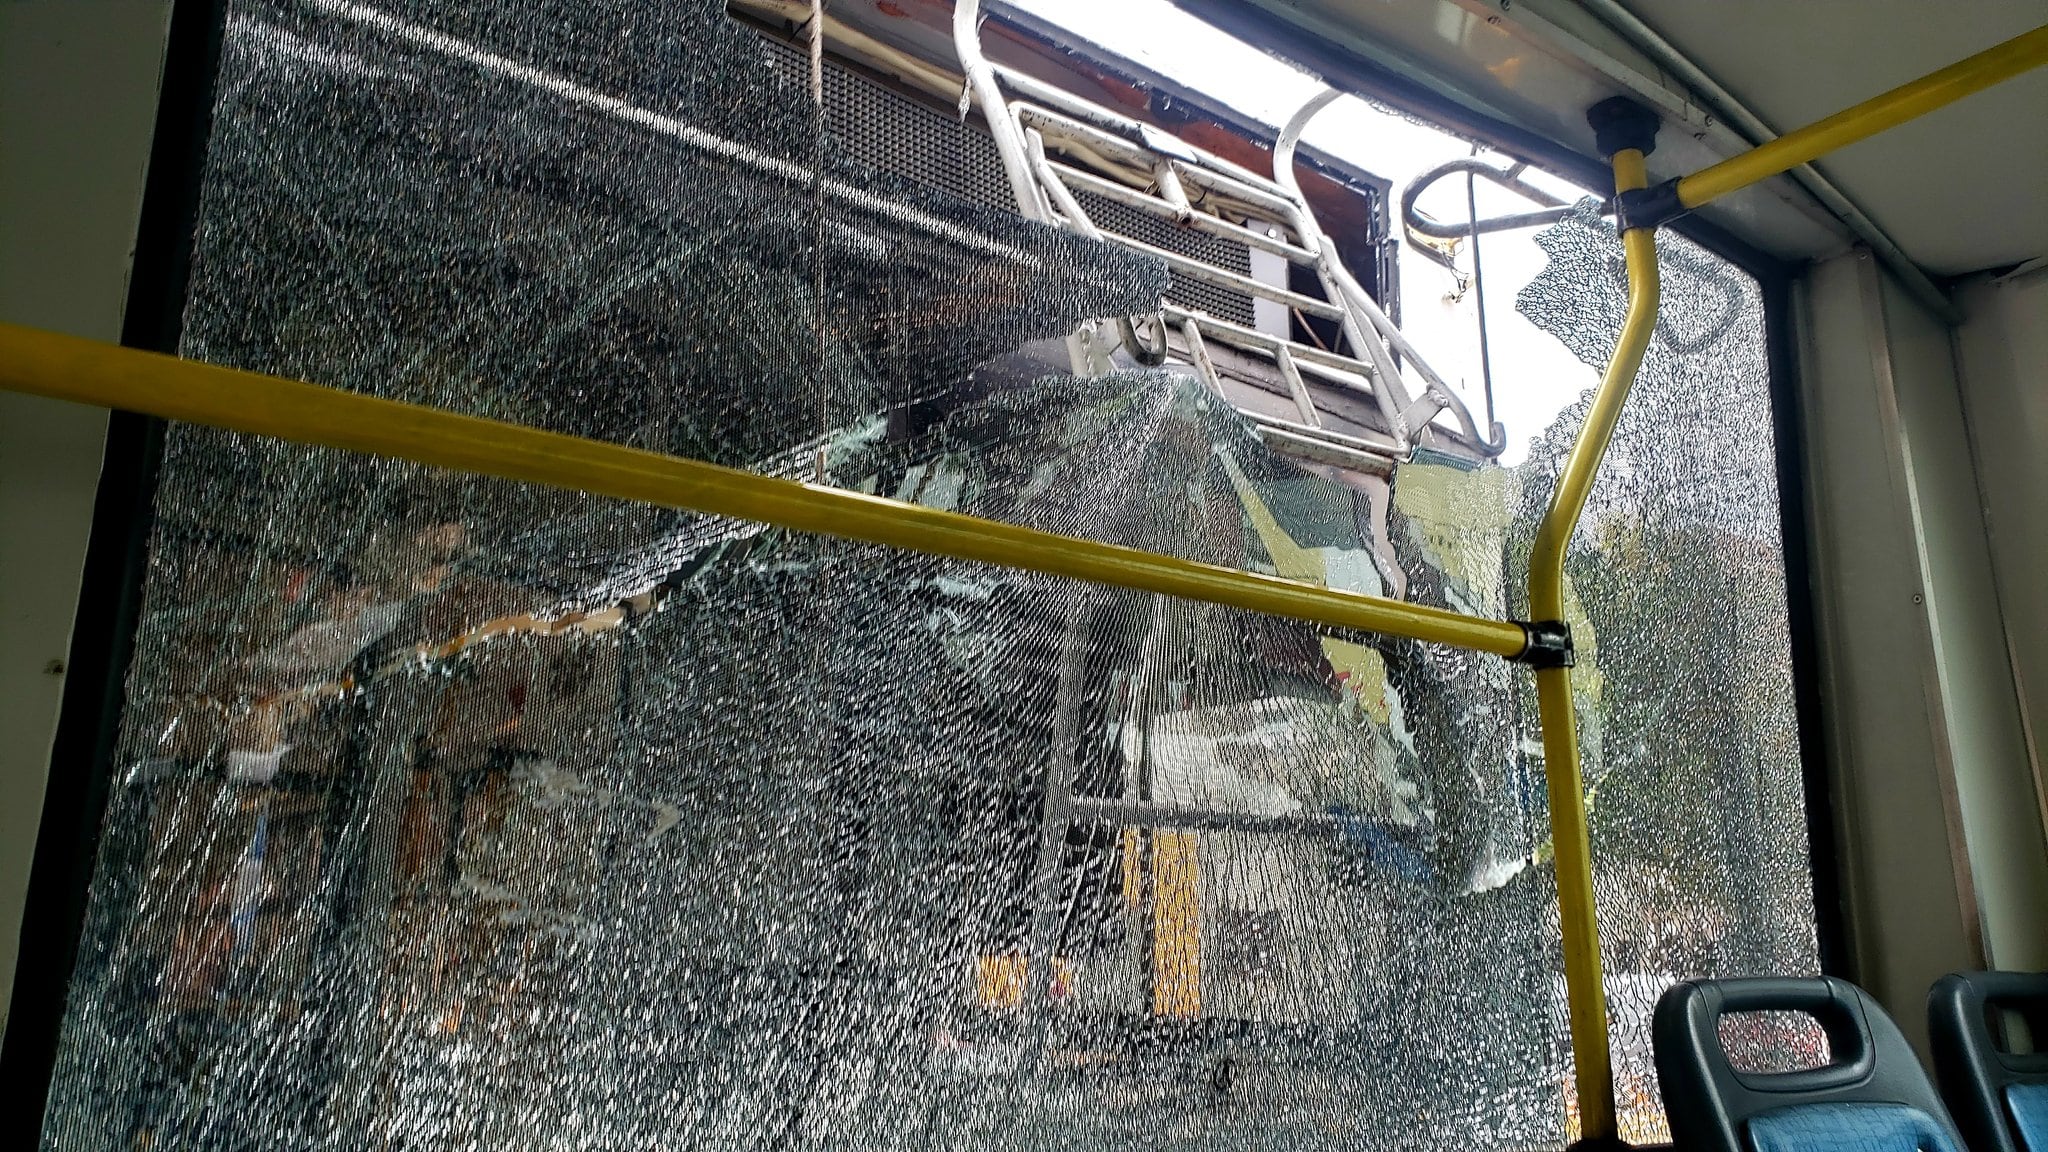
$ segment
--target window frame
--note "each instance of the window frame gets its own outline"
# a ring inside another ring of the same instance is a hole
[[[21,946],[0,1053],[0,1078],[23,1092],[0,1133],[14,1132],[13,1146],[38,1147],[116,764],[127,671],[137,628],[165,421],[118,411],[111,418],[45,793],[20,930]],[[1793,287],[1799,270],[1695,216],[1667,226],[1756,278],[1762,290],[1794,688],[1820,968],[1824,974],[1843,974],[1847,953],[1836,833],[1821,705],[1803,414],[1796,380]],[[226,0],[172,0],[153,140],[137,230],[121,340],[126,347],[175,354],[180,342],[227,10]],[[1480,116],[1416,82],[1328,44],[1310,40],[1271,16],[1229,0],[1174,0],[1221,29],[1315,70],[1334,83],[1598,189],[1611,179],[1605,164],[1498,120]],[[1374,209],[1385,235],[1389,198],[1379,194]]]

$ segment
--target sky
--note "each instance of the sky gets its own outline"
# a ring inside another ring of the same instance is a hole
[[[1012,6],[1057,23],[1077,36],[1276,127],[1324,87],[1320,81],[1161,0],[1006,0]],[[1496,419],[1507,426],[1508,446],[1501,463],[1512,465],[1525,459],[1530,440],[1546,430],[1560,410],[1597,382],[1597,374],[1552,337],[1531,325],[1514,307],[1516,293],[1540,272],[1545,259],[1530,230],[1488,234],[1481,243]],[[1459,388],[1468,406],[1482,424],[1484,404],[1475,293],[1458,294],[1456,277],[1403,242],[1400,265],[1401,314],[1403,331],[1444,379]],[[1304,142],[1394,182],[1396,202],[1411,177],[1447,160],[1472,155],[1472,144],[1346,95],[1324,110],[1305,131]],[[1447,178],[1420,200],[1419,209],[1445,223],[1468,219],[1464,181]],[[1481,215],[1529,210],[1534,205],[1482,181],[1476,194]],[[1555,176],[1532,169],[1524,178],[1571,201],[1592,193]],[[1461,245],[1459,265],[1470,271],[1470,253]],[[1483,149],[1481,158],[1501,156]]]

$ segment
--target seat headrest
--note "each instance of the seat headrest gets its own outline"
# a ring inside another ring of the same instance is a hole
[[[1962,1146],[1939,1096],[1906,1039],[1882,1007],[1856,986],[1832,977],[1771,977],[1687,982],[1671,988],[1661,998],[1652,1024],[1656,1063],[1673,1134],[1681,1146],[1727,1152],[1759,1152],[1755,1137],[1774,1132],[1781,1148],[1787,1122],[1803,1132],[1814,1105],[1882,1105],[1888,1108],[1856,1112],[1875,1123],[1878,1110],[1890,1118],[1879,1126],[1895,1132],[1924,1127],[1958,1151]],[[1814,1017],[1828,1038],[1831,1060],[1823,1066],[1779,1073],[1737,1068],[1722,1045],[1719,1022],[1728,1014],[1765,1011],[1797,1012]],[[1750,1122],[1771,1112],[1779,1115],[1754,1133]]]

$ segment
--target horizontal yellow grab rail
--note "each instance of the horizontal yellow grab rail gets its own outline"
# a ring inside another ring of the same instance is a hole
[[[1679,180],[1677,184],[1678,203],[1688,210],[1927,113],[2048,62],[2048,26],[2040,27],[1975,55]],[[2038,146],[2041,123],[2012,125],[2021,138],[2032,132]]]
[[[1401,636],[1509,657],[1522,653],[1527,638],[1521,626],[1079,539],[824,486],[795,482],[585,439],[0,323],[0,388],[284,439],[404,459],[445,468],[775,525],[780,527],[1201,601],[1334,627]]]

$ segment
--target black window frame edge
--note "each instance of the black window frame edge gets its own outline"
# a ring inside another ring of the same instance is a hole
[[[118,410],[111,415],[38,834],[23,911],[17,965],[0,1053],[0,1082],[18,1085],[9,1147],[39,1146],[114,771],[126,682],[146,571],[165,421]],[[1790,290],[1800,266],[1776,259],[1704,220],[1687,218],[1668,226],[1758,279],[1763,293],[1797,718],[1821,971],[1843,975],[1848,957],[1820,698],[1803,445],[1804,420],[1797,397]],[[123,346],[174,354],[180,345],[226,18],[226,0],[173,0],[121,339]],[[1600,189],[1610,180],[1606,165],[1462,105],[1359,56],[1313,41],[1270,16],[1229,0],[1172,0],[1177,6],[1250,43],[1267,45],[1337,84]],[[1377,213],[1389,229],[1384,197]]]
[[[1792,288],[1807,262],[1778,259],[1701,217],[1687,216],[1664,226],[1754,276],[1762,291],[1794,690],[1819,967],[1823,974],[1855,979],[1847,931],[1820,681],[1805,442],[1806,418],[1799,398]],[[1243,0],[1170,0],[1177,7],[1238,38],[1267,49],[1320,75],[1324,81],[1438,125],[1449,132],[1496,148],[1594,189],[1610,189],[1613,177],[1607,164],[1479,111],[1358,54],[1313,37],[1279,17]]]
[[[0,1083],[16,1084],[16,1100],[0,1130],[0,1146],[39,1148],[74,968],[78,959],[119,743],[127,670],[134,644],[154,516],[154,497],[166,422],[118,409],[110,414],[40,818],[20,925],[17,963],[0,1055]],[[174,355],[180,343],[226,16],[226,0],[173,0],[170,6],[155,117],[123,312],[121,344]]]

